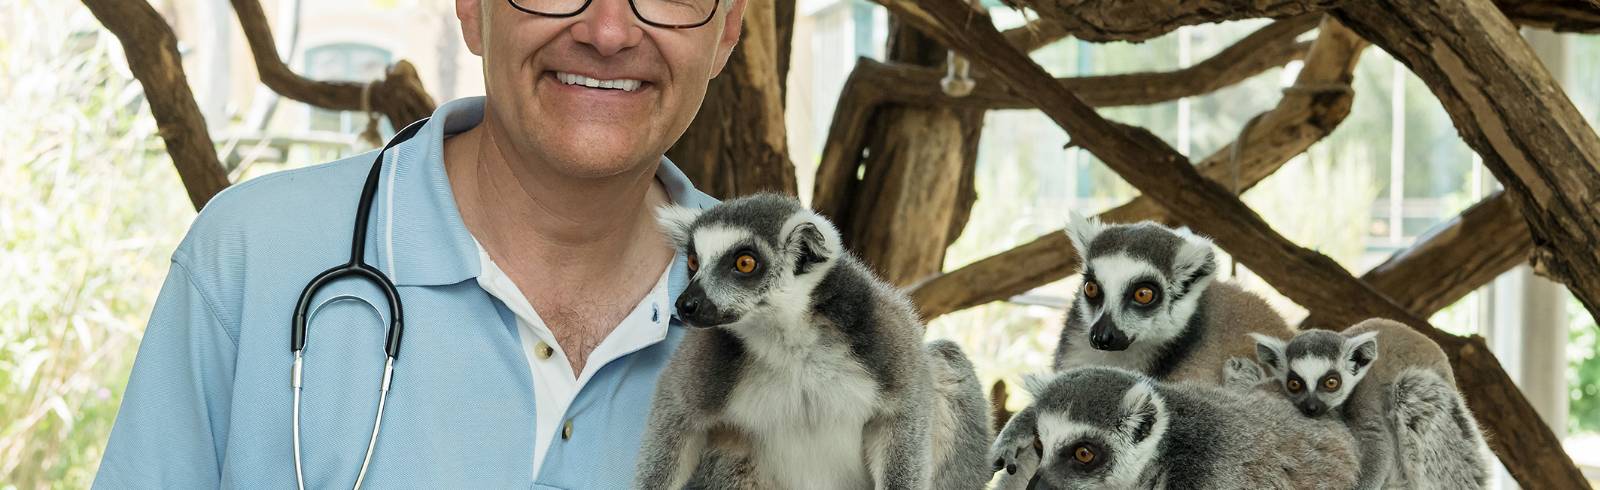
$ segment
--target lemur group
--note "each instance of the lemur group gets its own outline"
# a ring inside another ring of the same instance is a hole
[[[1487,484],[1491,454],[1439,346],[1404,325],[1384,319],[1370,319],[1341,331],[1293,330],[1262,298],[1218,278],[1217,250],[1206,237],[1153,223],[1107,224],[1074,216],[1065,229],[1082,262],[1081,283],[1064,320],[1053,362],[1025,381],[1033,402],[1012,416],[996,436],[984,390],[962,348],[948,340],[924,341],[924,325],[905,293],[881,280],[844,248],[836,227],[792,198],[760,193],[705,209],[662,208],[658,219],[688,263],[689,280],[674,306],[688,330],[659,381],[638,459],[635,487],[647,489],[1013,489],[1145,488],[1220,489],[1482,488]]]

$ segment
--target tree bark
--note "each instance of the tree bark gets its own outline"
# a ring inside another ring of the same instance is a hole
[[[1147,131],[1106,121],[1024,54],[1007,45],[986,14],[977,12],[958,0],[879,0],[900,17],[956,48],[1031,99],[1084,148],[1098,156],[1122,178],[1172,212],[1175,217],[1206,234],[1286,296],[1313,311],[1323,312],[1331,322],[1346,326],[1371,317],[1389,318],[1408,324],[1439,344],[1450,358],[1459,383],[1477,417],[1492,434],[1491,445],[1519,483],[1530,488],[1585,488],[1587,484],[1556,438],[1511,381],[1480,336],[1459,337],[1444,333],[1358,280],[1326,256],[1294,245],[1267,225],[1260,216],[1218,184],[1201,176],[1187,159]]]
[[[1216,151],[1199,165],[1200,172],[1215,181],[1233,185],[1236,173],[1239,192],[1245,191],[1332,132],[1350,111],[1354,94],[1349,88],[1357,60],[1366,43],[1336,22],[1325,21],[1295,84],[1272,110],[1260,114],[1258,122],[1242,138],[1243,146],[1236,168],[1231,158],[1236,142]],[[1026,244],[925,281],[909,291],[923,316],[929,319],[957,310],[1008,298],[1076,273],[1080,260],[1064,233],[1053,232]],[[1177,223],[1167,211],[1148,197],[1142,196],[1099,216],[1109,222],[1131,222],[1153,220],[1169,224]]]
[[[279,56],[269,24],[258,0],[230,0],[238,17],[262,82],[274,91],[291,99],[317,107],[334,110],[359,111],[363,109],[362,93],[369,83],[320,81],[310,80],[292,71]],[[412,122],[430,116],[435,108],[435,102],[423,87],[414,66],[402,59],[389,67],[383,80],[372,82],[367,109],[383,113],[397,130]]]
[[[897,107],[877,105],[876,126],[865,146],[867,155],[845,168],[866,167],[860,182],[849,182],[839,189],[825,190],[821,187],[837,180],[817,179],[817,194],[832,207],[821,209],[835,220],[848,246],[890,283],[903,285],[941,271],[946,247],[958,236],[976,199],[973,182],[977,148],[984,111],[969,109]],[[906,63],[936,65],[945,62],[946,49],[911,28],[895,23],[891,28],[890,58]],[[841,190],[846,192],[832,196],[827,193]]]
[[[1263,17],[1282,18],[1317,13],[1340,4],[1344,0],[1312,0],[1264,2],[1251,0],[1153,0],[1135,1],[1113,0],[1010,0],[1015,6],[1031,8],[1044,20],[1054,24],[1076,38],[1093,42],[1128,41],[1138,42],[1158,37],[1184,26]]]
[[[700,110],[695,119],[666,155],[703,191],[717,198],[726,199],[762,191],[777,192],[793,196],[797,192],[794,168],[787,154],[782,94],[779,75],[776,6],[770,1],[747,2],[740,44],[733,52],[724,71],[711,82]]]
[[[1401,60],[1426,83],[1447,110],[1460,133],[1519,204],[1536,245],[1536,257],[1553,277],[1565,283],[1591,314],[1600,317],[1600,198],[1600,140],[1516,29],[1489,0],[1392,1],[1375,0],[1352,3],[1335,13],[1351,27]]]
[[[128,59],[128,66],[141,84],[162,138],[177,170],[193,206],[199,211],[215,195],[229,185],[226,171],[219,161],[204,119],[185,76],[175,34],[159,13],[143,0],[83,0],[91,12],[121,43]]]

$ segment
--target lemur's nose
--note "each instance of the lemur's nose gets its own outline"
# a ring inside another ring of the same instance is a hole
[[[698,311],[701,303],[699,298],[687,295],[680,297],[676,305],[676,309],[680,316],[694,316]]]

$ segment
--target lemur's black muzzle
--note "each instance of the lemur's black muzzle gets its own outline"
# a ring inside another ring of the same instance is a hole
[[[719,310],[713,302],[707,297],[704,289],[700,285],[698,281],[692,281],[679,296],[675,304],[677,316],[689,327],[713,327],[729,323],[736,319],[731,315]]]
[[[1109,351],[1123,351],[1131,344],[1132,340],[1118,328],[1108,315],[1102,315],[1093,325],[1090,330],[1089,340],[1092,347],[1098,350]]]

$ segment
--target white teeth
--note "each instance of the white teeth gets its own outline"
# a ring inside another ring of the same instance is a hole
[[[591,88],[612,89],[619,89],[628,92],[636,90],[641,86],[642,82],[638,80],[625,79],[611,80],[600,80],[580,75],[561,72],[557,72],[556,75],[559,81],[568,85],[580,85]]]

